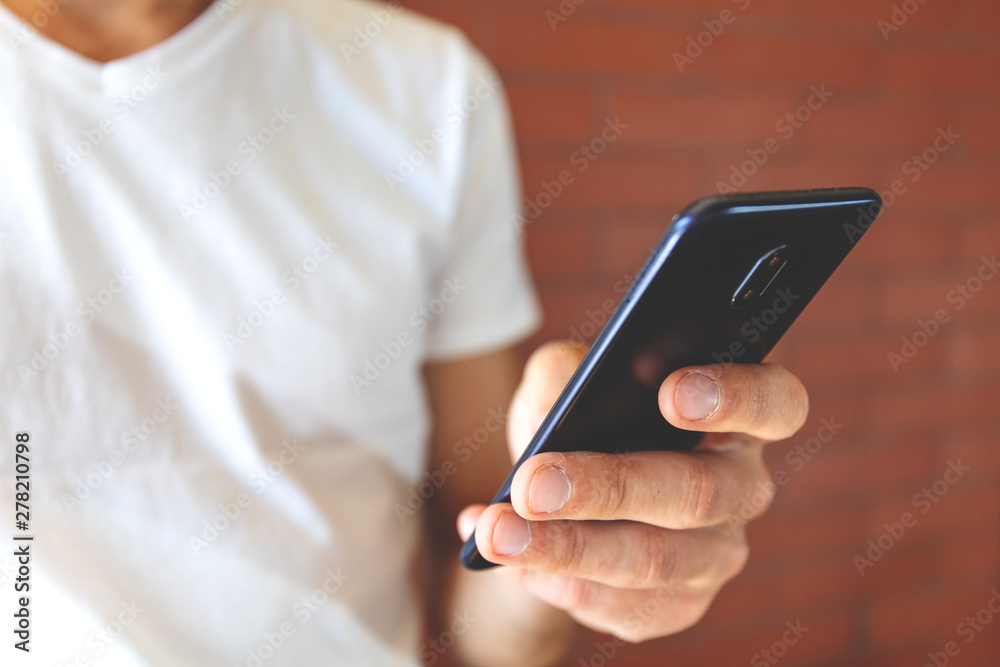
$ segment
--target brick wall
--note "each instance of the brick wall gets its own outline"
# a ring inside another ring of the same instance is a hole
[[[790,476],[769,514],[748,529],[753,555],[745,573],[723,590],[704,622],[687,633],[623,650],[605,661],[595,634],[566,665],[773,665],[759,653],[780,639],[789,621],[810,629],[778,662],[791,665],[921,665],[952,640],[960,651],[950,665],[1000,665],[1000,618],[989,618],[981,632],[956,627],[985,606],[997,582],[1000,536],[1000,279],[969,284],[971,300],[952,290],[974,278],[984,257],[1000,251],[1000,2],[989,0],[907,0],[915,15],[884,36],[878,21],[892,25],[893,1],[695,0],[561,0],[532,0],[413,0],[408,6],[462,27],[499,68],[507,84],[518,136],[526,198],[545,205],[544,184],[569,168],[574,179],[526,228],[527,249],[547,314],[542,339],[567,337],[612,290],[615,282],[633,273],[676,210],[742,172],[741,190],[858,185],[902,192],[772,355],[797,373],[811,391],[812,417],[796,438],[769,447],[768,462]],[[629,126],[582,174],[570,155],[599,134],[609,117]],[[908,511],[915,521],[861,577],[854,560]],[[887,358],[941,309],[947,321],[895,372]],[[825,417],[844,426],[808,460],[785,457],[817,434]],[[755,171],[741,166],[771,137],[781,148]],[[955,485],[933,486],[957,460],[971,468]],[[704,33],[680,71],[674,56],[707,29],[704,20],[722,34]],[[833,96],[808,114],[799,108],[822,86]],[[950,130],[961,137],[936,156],[934,142]],[[929,148],[926,172],[911,160]],[[797,111],[807,120],[777,123]],[[912,500],[926,487],[932,489],[928,500]]]

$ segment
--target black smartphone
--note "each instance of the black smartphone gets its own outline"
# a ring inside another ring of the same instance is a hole
[[[876,192],[865,187],[753,193],[709,196],[692,204],[675,217],[491,503],[509,502],[511,481],[520,464],[540,452],[589,451],[611,453],[647,450],[687,451],[695,447],[703,434],[672,427],[660,413],[657,399],[659,387],[667,376],[682,367],[718,363],[760,363],[855,245],[880,212],[882,201]],[[477,570],[495,566],[479,554],[473,535],[462,548],[461,559],[466,568]]]

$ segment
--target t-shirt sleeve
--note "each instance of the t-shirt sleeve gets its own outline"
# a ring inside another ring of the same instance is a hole
[[[470,49],[470,74],[466,101],[479,100],[479,104],[469,116],[461,176],[457,197],[454,245],[438,277],[437,289],[453,299],[429,328],[427,354],[429,359],[440,360],[484,353],[515,343],[533,332],[541,322],[541,313],[524,258],[517,163],[506,97],[495,72],[482,56]]]

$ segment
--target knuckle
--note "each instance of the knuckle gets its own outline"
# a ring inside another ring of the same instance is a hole
[[[733,541],[728,549],[723,561],[720,574],[723,582],[731,579],[738,575],[745,567],[749,558],[749,543],[743,538]]]
[[[637,571],[644,573],[639,580],[639,588],[650,588],[671,581],[678,571],[678,553],[659,530],[646,530],[641,543],[641,548],[637,551],[640,562]]]
[[[719,482],[714,469],[706,460],[700,457],[692,457],[688,466],[684,486],[684,498],[680,504],[681,510],[680,523],[682,528],[692,528],[707,525],[714,517],[719,500]]]
[[[592,494],[600,518],[611,519],[624,517],[628,509],[628,500],[631,488],[630,478],[631,472],[630,467],[623,463],[620,456],[613,455],[601,456],[600,464],[604,472],[600,477],[600,489],[595,489],[597,493]]]
[[[559,597],[565,608],[574,609],[581,609],[590,606],[592,602],[592,593],[593,589],[588,581],[580,578],[572,577],[564,577],[560,580],[561,588],[559,592]]]
[[[573,573],[579,571],[586,553],[586,539],[581,531],[577,529],[568,522],[550,522],[554,539],[550,541],[557,546],[550,551],[551,565],[557,573]]]
[[[765,425],[772,419],[771,408],[768,391],[767,393],[760,383],[750,383],[744,390],[742,416],[747,423],[757,427]]]
[[[751,505],[754,509],[753,518],[757,518],[763,515],[769,509],[772,504],[777,491],[777,486],[765,467],[761,465],[761,473],[758,477],[751,500]]]
[[[789,403],[789,407],[791,414],[789,419],[792,433],[797,432],[805,423],[808,417],[809,411],[809,400],[808,393],[801,381],[797,377],[792,376],[793,389],[792,392],[792,399]]]

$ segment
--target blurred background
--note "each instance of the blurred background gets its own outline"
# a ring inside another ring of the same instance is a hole
[[[865,185],[886,193],[887,210],[771,356],[797,373],[811,391],[811,418],[796,438],[770,446],[767,457],[772,469],[788,475],[769,514],[750,525],[751,560],[745,572],[723,590],[704,622],[684,634],[637,646],[618,647],[599,635],[589,636],[566,665],[1000,665],[1000,616],[988,608],[1000,610],[1000,320],[1000,280],[992,263],[1000,247],[1000,2],[987,0],[840,0],[834,3],[784,0],[414,0],[403,5],[461,27],[501,71],[512,105],[528,206],[526,244],[545,310],[545,327],[532,342],[594,332],[602,300],[619,297],[614,283],[631,278],[676,211],[696,198],[730,187],[746,190]],[[564,169],[573,179],[557,193],[553,183]]]

